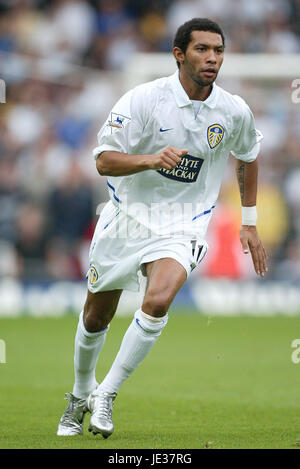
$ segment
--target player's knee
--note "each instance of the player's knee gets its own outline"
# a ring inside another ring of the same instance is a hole
[[[155,317],[161,317],[166,315],[168,311],[170,303],[171,302],[169,296],[164,292],[148,292],[145,297],[144,302],[142,306],[142,309],[145,313]]]
[[[114,314],[114,311],[107,309],[104,311],[103,309],[89,301],[86,301],[84,308],[83,318],[83,322],[85,327],[88,332],[98,332],[106,328],[110,322]]]

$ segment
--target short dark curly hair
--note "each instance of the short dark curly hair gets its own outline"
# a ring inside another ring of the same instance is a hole
[[[173,43],[173,47],[178,47],[185,53],[189,44],[191,40],[191,33],[194,31],[206,31],[213,32],[219,34],[222,38],[224,48],[225,46],[225,37],[223,32],[220,26],[215,22],[209,19],[205,18],[194,18],[184,23],[184,24],[179,27],[176,33]],[[178,68],[180,67],[179,61],[177,62]]]

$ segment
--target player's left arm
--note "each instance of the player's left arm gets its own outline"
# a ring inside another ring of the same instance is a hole
[[[261,241],[256,228],[255,221],[251,219],[251,211],[256,209],[257,188],[258,172],[258,164],[257,159],[251,162],[247,162],[237,159],[236,162],[236,172],[240,193],[242,206],[246,213],[246,219],[244,216],[240,232],[240,239],[244,253],[246,254],[251,253],[254,268],[256,273],[262,277],[264,276],[267,271],[267,256],[266,251]],[[247,211],[250,215],[250,219],[247,222]]]

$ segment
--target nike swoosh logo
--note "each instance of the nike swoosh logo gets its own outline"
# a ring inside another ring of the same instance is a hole
[[[173,128],[168,129],[164,129],[160,128],[160,132],[165,132],[171,130],[173,130]]]
[[[144,329],[140,323],[139,319],[137,318],[136,317],[136,322],[141,328],[143,330],[146,332],[149,332],[145,329]]]

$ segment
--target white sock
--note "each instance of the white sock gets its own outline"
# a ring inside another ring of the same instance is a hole
[[[74,366],[75,376],[75,383],[73,389],[73,395],[84,400],[97,386],[97,382],[95,376],[95,369],[100,351],[104,344],[108,327],[100,332],[92,333],[86,331],[83,321],[83,313],[81,313],[79,319],[75,340]]]
[[[138,310],[135,314],[132,322],[126,332],[123,338],[120,349],[114,361],[110,370],[98,388],[99,391],[112,392],[118,392],[121,385],[132,373],[147,355],[157,340],[163,329],[167,323],[168,317],[167,313],[164,317],[158,318],[154,318],[142,312],[142,310]]]

